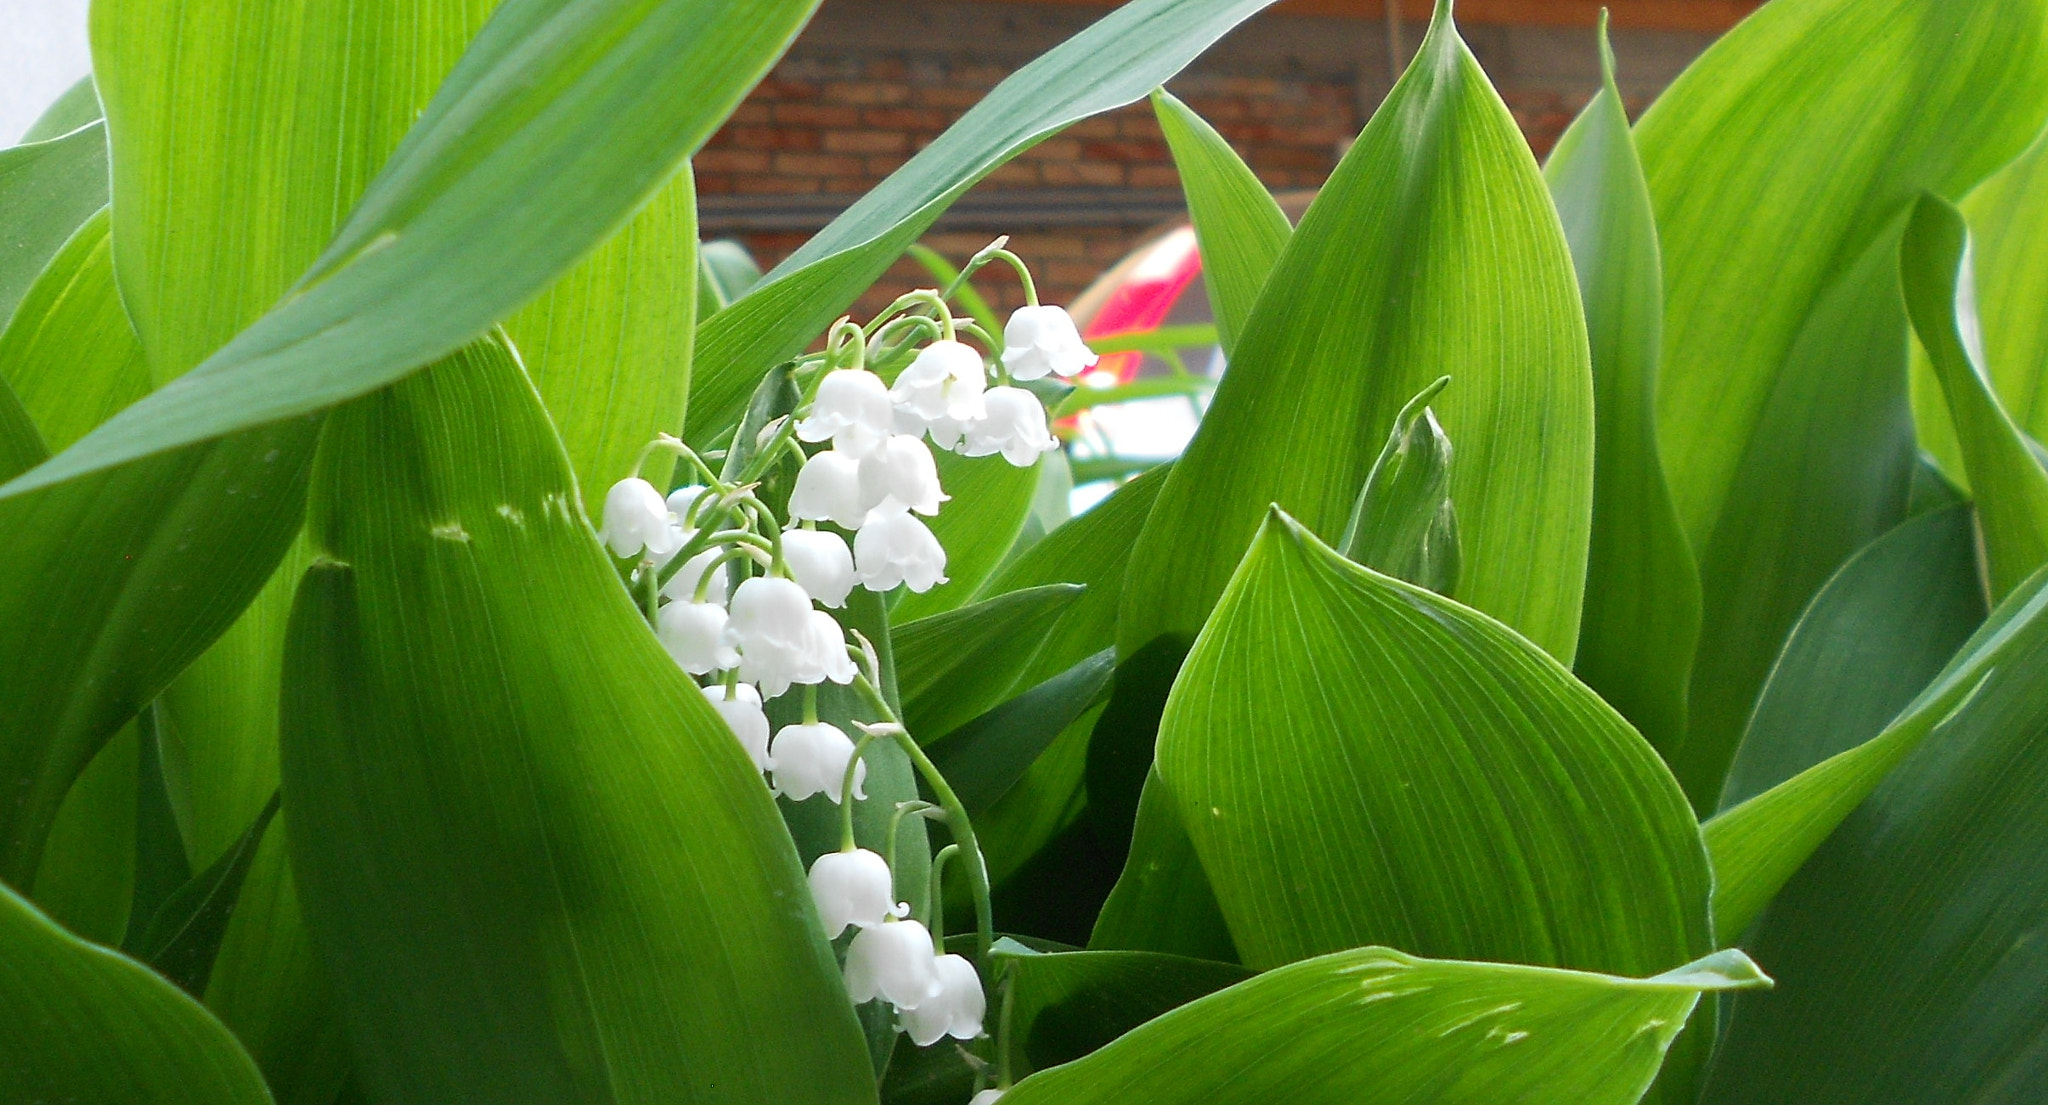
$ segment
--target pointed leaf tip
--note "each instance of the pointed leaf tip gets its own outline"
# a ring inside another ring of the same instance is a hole
[[[1740,948],[1728,948],[1716,952],[1668,972],[1655,976],[1647,981],[1703,991],[1718,991],[1774,988],[1775,982]]]
[[[1599,14],[1597,26],[1597,37],[1601,64],[1603,84],[1606,90],[1612,92],[1619,98],[1618,82],[1616,76],[1616,62],[1610,35],[1610,10],[1603,7]]]

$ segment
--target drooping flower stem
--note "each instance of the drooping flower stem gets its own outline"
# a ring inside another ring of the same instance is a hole
[[[930,867],[927,927],[932,934],[935,953],[945,954],[945,935],[943,889],[943,872],[946,862],[961,852],[959,843],[949,843],[934,856]]]
[[[856,847],[853,818],[855,805],[854,790],[857,770],[868,747],[878,736],[873,733],[865,733],[857,740],[844,772],[840,793],[843,799],[839,804],[841,828],[841,851],[847,851]],[[815,688],[807,688],[810,692],[806,700],[807,724],[815,724]],[[891,870],[895,869],[894,858],[894,832],[897,822],[891,821],[889,859]]]

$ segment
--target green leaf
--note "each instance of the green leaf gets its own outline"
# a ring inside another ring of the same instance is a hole
[[[23,135],[21,140],[23,144],[43,141],[61,136],[102,118],[102,112],[92,79],[89,75],[80,79],[53,101]]]
[[[140,932],[124,948],[188,992],[200,997],[262,839],[279,808],[275,794],[233,848],[166,898]]]
[[[1986,633],[2023,598],[2028,637],[1989,665],[1975,691],[1848,816],[1769,906],[1751,943],[1758,957],[1772,964],[1783,986],[1768,1000],[1738,1000],[1705,1100],[1716,1105],[1760,1101],[1882,1102],[1915,1105],[2036,1101],[2048,1087],[2041,1041],[2048,1030],[2048,964],[2037,944],[2048,901],[2048,647],[2042,628],[2043,589],[2037,577],[1995,613]]]
[[[739,301],[707,321],[700,336],[688,438],[707,442],[736,422],[757,378],[767,367],[797,354],[902,255],[962,193],[1014,156],[1073,123],[1139,100],[1272,0],[1133,0],[1009,76],[938,138],[781,263]]]
[[[1663,287],[1656,221],[1619,88],[1604,20],[1600,32],[1603,87],[1559,140],[1545,172],[1570,245],[1587,321],[1594,381],[1596,414],[1594,496],[1585,599],[1574,671],[1662,751],[1667,752],[1685,739],[1687,690],[1700,623],[1701,594],[1698,570],[1678,518],[1658,454],[1655,401],[1663,319]]]
[[[1716,874],[1714,903],[1717,931],[1743,932],[1824,841],[1926,738],[1964,710],[1994,672],[2024,666],[2048,638],[2048,572],[2036,576],[2000,604],[1932,681],[1876,737],[1822,761],[1762,793],[1712,818],[1702,827]]]
[[[921,594],[904,593],[891,610],[892,618],[909,622],[957,609],[973,598],[1015,544],[1032,509],[1039,478],[1039,467],[1018,468],[999,455],[971,459],[943,449],[934,451],[941,482],[951,500],[928,525],[947,553],[946,573],[949,581]]]
[[[1075,584],[1049,584],[1011,592],[940,615],[895,625],[892,636],[906,726],[922,740],[933,740],[948,734],[1005,699],[1038,650],[1041,636],[1086,589]]]
[[[1371,1100],[1459,1105],[1513,1101],[1530,1105],[1633,1105],[1647,1089],[1701,993],[1770,984],[1741,951],[1726,952],[1661,976],[1634,979],[1518,965],[1428,960],[1384,948],[1359,948],[1282,967],[1183,1006],[1136,1029],[1083,1060],[1035,1074],[1004,1095],[1009,1105],[1075,1105],[1140,1100],[1157,1105],[1235,1105],[1283,1101],[1314,1105]]]
[[[94,943],[116,947],[126,932],[135,872],[138,753],[137,725],[130,723],[104,746],[67,793],[55,820],[34,881],[32,897],[38,908],[62,926]]]
[[[24,1101],[78,1102],[84,1105],[269,1105],[271,1099],[255,1066],[226,1029],[183,993],[139,964],[68,934],[5,886],[0,886],[0,1001],[11,1012],[0,1028],[0,1068],[8,1071],[10,1091]]]
[[[1975,560],[1973,526],[1969,506],[1950,506],[1907,521],[1845,563],[1803,613],[1766,683],[1732,766],[1720,803],[1725,810],[1764,792],[1825,759],[1877,736],[1934,678],[1986,616]]]
[[[21,299],[56,252],[93,213],[108,203],[106,132],[104,126],[86,126],[62,136],[0,150],[0,294],[0,323],[11,319]]]
[[[762,276],[759,266],[741,243],[730,238],[701,243],[699,250],[699,313],[701,318],[706,318],[734,302],[756,283]]]
[[[88,218],[59,250],[29,288],[0,338],[0,376],[12,387],[50,447],[62,450],[122,407],[146,395],[151,385],[147,362],[127,318],[113,274],[108,229],[108,210],[103,208]]]
[[[1540,174],[1515,123],[1441,8],[1421,51],[1302,219],[1271,275],[1200,429],[1173,470],[1135,551],[1119,629],[1119,649],[1125,655],[1165,632],[1198,630],[1272,503],[1279,503],[1321,535],[1336,538],[1400,408],[1428,383],[1446,374],[1458,381],[1435,410],[1462,455],[1451,483],[1464,549],[1460,596],[1568,661],[1576,640],[1592,494],[1592,402],[1584,326],[1565,242]]]
[[[776,58],[815,6],[815,0],[770,0],[742,5],[713,0],[572,4],[562,0],[509,0],[499,7],[358,202],[344,226],[279,304],[193,370],[124,411],[45,465],[0,489],[10,497],[246,428],[324,409],[389,383],[462,345],[551,283],[620,225],[669,179]],[[152,302],[129,300],[146,345],[159,315]],[[100,90],[110,108],[126,99],[103,65]],[[100,38],[113,35],[111,8],[95,13]],[[124,124],[119,110],[108,111],[117,135]]]
[[[999,942],[997,959],[1007,987],[1004,1030],[1013,1044],[1013,1078],[1079,1059],[1102,1048],[1132,1029],[1187,1003],[1248,979],[1250,972],[1235,965],[1141,951],[1089,951],[1037,953],[1013,942]]]
[[[2035,0],[1778,0],[1721,38],[1666,91],[1635,129],[1665,259],[1665,327],[1656,406],[1661,453],[1680,520],[1700,561],[1704,619],[1689,693],[1689,733],[1670,758],[1696,809],[1710,810],[1761,685],[1801,609],[1845,558],[1902,520],[1914,456],[1905,381],[1906,328],[1896,283],[1897,233],[1922,189],[1958,196],[2029,144],[2048,115],[2048,27]]]
[[[1200,250],[1205,288],[1215,316],[1219,345],[1232,352],[1265,283],[1292,232],[1292,226],[1271,194],[1216,130],[1163,88],[1152,92],[1152,106],[1179,173]]]
[[[1205,871],[1183,824],[1178,806],[1155,766],[1147,773],[1140,795],[1128,858],[1117,882],[1099,914],[1088,944],[1091,948],[1142,950],[1236,963],[1240,958]]]
[[[1416,952],[1635,974],[1663,969],[1709,950],[1708,869],[1698,830],[1675,783],[1651,749],[1622,719],[1539,648],[1474,610],[1349,563],[1276,507],[1187,659],[1161,721],[1157,763],[1247,966],[1265,968],[1348,947],[1382,942]]]
[[[292,863],[309,927],[344,1001],[360,1077],[376,1100],[873,1101],[874,1088],[856,1022],[817,924],[791,841],[754,766],[642,621],[575,500],[573,475],[532,390],[503,348],[486,344],[334,414],[324,442],[311,528],[327,556],[301,583],[287,649],[282,764]]]
[[[1397,413],[1387,442],[1366,479],[1337,548],[1352,561],[1447,596],[1454,594],[1462,561],[1454,505],[1449,493],[1454,448],[1428,405],[1451,381],[1443,376],[1415,396]]]
[[[1012,788],[1049,745],[1104,695],[1115,667],[1114,649],[1109,648],[1079,662],[1072,668],[995,707],[938,740],[929,751],[932,759],[971,816],[979,816]]]
[[[0,478],[5,478],[30,468],[48,456],[48,450],[30,415],[4,377],[0,375]]]
[[[2048,471],[1999,401],[1986,366],[1975,307],[1969,232],[1960,212],[1936,196],[1924,195],[1915,207],[1901,244],[1902,280],[1909,317],[1939,379],[1976,503],[1989,594],[1995,599],[2003,597],[2048,559]]]

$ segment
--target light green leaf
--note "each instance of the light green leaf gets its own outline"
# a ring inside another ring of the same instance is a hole
[[[1704,602],[1686,738],[1670,757],[1697,810],[1710,810],[1755,698],[1797,615],[1843,559],[1902,520],[1914,453],[1903,371],[1907,341],[1896,281],[1897,232],[1921,190],[1959,195],[2028,145],[2048,115],[2048,24],[2036,0],[1777,0],[1721,38],[1665,92],[1636,128],[1665,260],[1665,328],[1656,406],[1661,450],[1678,516],[1700,561]]]
[[[1596,413],[1594,499],[1585,599],[1574,671],[1663,752],[1685,739],[1687,689],[1699,630],[1701,600],[1698,570],[1676,513],[1658,454],[1655,401],[1664,304],[1657,226],[1619,88],[1603,16],[1600,35],[1603,87],[1559,140],[1545,171],[1570,245],[1585,312],[1592,355]]]
[[[1005,699],[1036,654],[1043,634],[1086,589],[1075,584],[1049,584],[1008,593],[933,617],[895,625],[892,638],[906,725],[922,742],[941,738]]]
[[[1936,196],[1924,195],[1915,207],[1901,244],[1902,280],[1909,317],[1939,379],[1976,504],[1988,592],[1994,600],[2003,597],[2048,559],[2048,473],[2000,402],[1987,369],[1976,312],[1969,232],[1960,212]]]
[[[1076,121],[1137,101],[1272,0],[1134,0],[1119,7],[1087,29],[1013,73],[938,138],[769,273],[739,301],[707,322],[701,337],[687,437],[707,442],[735,423],[758,377],[769,367],[798,353],[902,255],[961,194],[1009,159]]]
[[[1090,948],[1142,950],[1237,963],[1239,956],[1205,871],[1181,820],[1179,806],[1155,766],[1147,774],[1141,790],[1129,853],[1120,877],[1098,915],[1089,943]]]
[[[1347,947],[1383,942],[1427,953],[1639,974],[1669,967],[1709,949],[1708,870],[1700,835],[1673,780],[1645,741],[1554,660],[1498,623],[1449,600],[1351,564],[1275,508],[1188,657],[1161,719],[1157,763],[1247,966],[1266,968]]]
[[[104,126],[84,126],[69,134],[0,150],[0,324],[10,319],[22,297],[53,256],[88,217],[107,203],[107,144]]]
[[[1701,993],[1770,984],[1740,951],[1725,952],[1664,976],[1636,979],[1508,964],[1426,960],[1384,948],[1359,948],[1286,966],[1190,1003],[1136,1029],[1082,1060],[1036,1074],[1004,1095],[1008,1105],[1077,1105],[1141,1100],[1153,1105],[1260,1105],[1278,1100],[1313,1105],[1361,1101],[1477,1105],[1511,1101],[1528,1105],[1633,1105],[1647,1089]]]
[[[2018,1104],[2040,1100],[2048,1085],[2041,1042],[2048,1029],[2048,962],[2038,945],[2048,902],[2048,635],[2043,634],[2043,583],[2038,576],[2007,601],[1973,644],[1987,647],[2001,618],[2022,611],[2032,624],[1991,664],[1961,659],[1952,671],[1977,666],[1983,681],[1836,829],[1769,905],[1750,944],[1783,983],[1770,1000],[1738,1000],[1705,1100],[1713,1105],[1769,1101],[1862,1102],[1908,1105],[1961,1102]],[[1892,740],[1908,722],[1904,720],[1875,744]]]
[[[0,376],[12,387],[50,447],[62,450],[122,407],[146,395],[150,386],[147,362],[125,314],[114,279],[108,235],[108,211],[104,207],[84,222],[31,285],[0,338]]]
[[[941,483],[952,499],[930,522],[930,528],[947,552],[946,573],[949,581],[921,594],[904,593],[891,610],[892,618],[908,623],[962,607],[978,592],[1015,544],[1032,509],[1039,478],[1039,467],[1018,468],[999,455],[972,459],[941,449],[935,455]]]
[[[1419,54],[1311,206],[1277,263],[1201,427],[1169,478],[1135,551],[1122,609],[1118,648],[1126,656],[1162,633],[1199,629],[1271,503],[1279,503],[1319,534],[1337,536],[1401,406],[1438,376],[1457,380],[1435,411],[1462,455],[1452,481],[1464,551],[1460,596],[1568,661],[1576,640],[1592,494],[1592,402],[1585,333],[1566,244],[1539,172],[1514,122],[1441,6]]]
[[[1719,804],[1725,810],[1764,792],[1825,759],[1877,736],[1941,670],[1986,616],[1975,560],[1973,526],[1969,506],[1951,506],[1911,519],[1851,558],[1816,596],[1795,627],[1764,688],[1734,761]]]
[[[90,75],[81,78],[51,103],[23,135],[21,140],[23,144],[38,142],[62,136],[101,118],[102,112],[92,79]]]
[[[1428,405],[1451,381],[1443,376],[1415,396],[1396,414],[1388,440],[1367,477],[1336,548],[1354,562],[1447,596],[1454,594],[1462,562],[1454,504],[1449,493],[1454,448]]]
[[[1714,908],[1717,930],[1736,934],[1746,929],[1824,841],[1909,754],[1966,708],[1993,672],[2022,666],[2048,639],[2048,572],[2029,580],[1997,607],[1934,679],[1874,738],[1824,760],[1764,792],[1710,819],[1702,828],[1715,869]]]
[[[642,622],[575,500],[573,475],[532,390],[502,348],[485,344],[333,415],[324,443],[311,529],[327,556],[302,582],[287,649],[282,764],[292,863],[308,924],[348,1014],[359,1076],[374,1100],[873,1101],[874,1090],[858,1027],[819,929],[789,837],[753,764]]]
[[[71,936],[6,887],[0,885],[0,1001],[10,1012],[0,1023],[0,1070],[7,1070],[9,1092],[24,1102],[75,1102],[81,1105],[268,1105],[272,1101],[255,1066],[227,1031],[186,995],[136,962]]]
[[[1291,223],[1267,189],[1216,130],[1163,88],[1152,93],[1152,106],[1179,173],[1201,254],[1203,282],[1215,316],[1219,345],[1232,352],[1265,283],[1292,232]]]
[[[1248,979],[1252,973],[1235,965],[1141,951],[1093,951],[1037,953],[1010,942],[997,944],[997,962],[1007,987],[1005,1032],[1022,1046],[1012,1051],[1013,1077],[1079,1059],[1109,1044],[1127,1032],[1181,1005]]]
[[[161,452],[327,407],[383,386],[460,346],[553,282],[659,189],[773,62],[815,6],[815,0],[674,0],[580,4],[557,0],[507,0],[492,16],[325,250],[280,304],[193,370],[124,411],[47,464],[0,489],[12,497]],[[130,304],[146,344],[161,314],[145,292]],[[99,85],[117,134],[123,124],[115,75],[102,70]]]

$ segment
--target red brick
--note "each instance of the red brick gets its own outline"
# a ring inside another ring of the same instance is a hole
[[[698,154],[694,160],[695,166],[700,173],[715,172],[766,172],[770,166],[770,156],[763,151],[722,148],[707,148]]]
[[[898,129],[908,131],[939,131],[950,125],[956,117],[953,113],[929,108],[895,107],[866,107],[859,109],[860,123],[872,127]]]
[[[759,150],[816,150],[821,142],[818,132],[799,128],[767,126],[728,127],[724,134],[731,146],[742,149]]]
[[[750,100],[740,104],[729,118],[728,123],[744,124],[767,123],[772,116],[772,109],[769,102]]]
[[[1031,186],[1045,182],[1040,169],[1050,167],[1027,161],[1013,161],[997,169],[986,178],[989,183],[998,186]]]
[[[1117,162],[1159,162],[1169,160],[1171,155],[1163,142],[1128,141],[1098,141],[1086,141],[1082,146],[1083,156],[1090,160]]]
[[[985,90],[970,88],[948,87],[918,87],[910,90],[910,102],[936,107],[965,109],[973,106],[985,96]]]
[[[887,154],[900,152],[908,148],[909,140],[904,133],[885,130],[848,130],[826,132],[823,137],[823,148],[828,151],[842,153]]]
[[[816,177],[839,175],[859,176],[864,168],[859,158],[841,155],[802,153],[777,153],[774,158],[774,168],[777,173]]]
[[[773,110],[774,119],[777,123],[821,127],[847,127],[860,125],[862,109],[852,106],[809,103],[775,103]]]
[[[901,84],[857,82],[832,82],[824,85],[824,96],[828,101],[847,104],[896,104],[904,102],[909,98],[910,90]]]
[[[819,183],[815,178],[791,177],[769,174],[747,174],[733,176],[734,192],[741,194],[805,194],[819,192]]]
[[[1055,162],[1043,163],[1040,168],[1046,184],[1050,186],[1115,186],[1125,183],[1125,167],[1119,164],[1102,162],[1078,161],[1065,163]]]
[[[1135,188],[1166,188],[1177,187],[1180,182],[1178,172],[1170,166],[1132,166],[1128,173],[1128,184]]]

